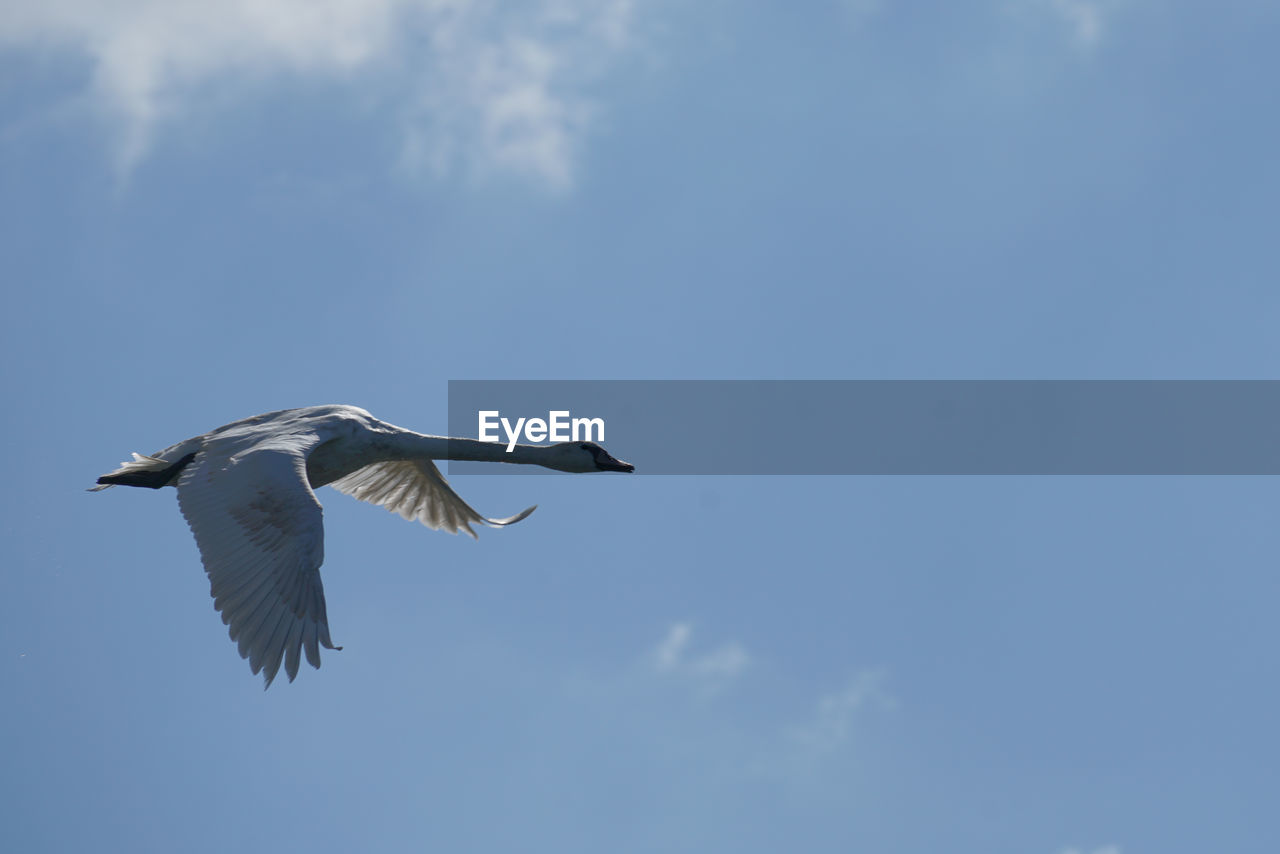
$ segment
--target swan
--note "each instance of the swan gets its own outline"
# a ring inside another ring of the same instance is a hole
[[[98,478],[92,492],[118,485],[153,488],[176,486],[180,509],[194,535],[210,584],[214,605],[254,675],[262,672],[269,688],[283,662],[290,683],[296,678],[302,653],[314,668],[320,668],[319,647],[342,649],[331,642],[319,569],[323,561],[322,508],[313,490],[324,485],[437,529],[476,536],[471,523],[501,528],[526,518],[537,505],[508,518],[492,520],[479,514],[456,494],[433,462],[440,459],[531,464],[566,472],[635,471],[593,442],[566,442],[549,445],[517,445],[509,454],[504,444],[420,434],[379,420],[363,409],[345,404],[278,410],[234,422],[149,455],[133,454],[133,460]]]

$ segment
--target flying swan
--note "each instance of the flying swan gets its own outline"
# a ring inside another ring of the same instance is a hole
[[[302,652],[313,667],[320,668],[319,648],[340,649],[331,642],[319,569],[323,561],[322,508],[313,490],[325,485],[436,529],[476,536],[471,523],[500,527],[525,519],[537,505],[504,520],[482,517],[454,492],[433,461],[441,459],[531,464],[572,473],[635,470],[593,442],[568,442],[542,446],[518,445],[508,454],[505,444],[425,435],[391,425],[354,406],[327,405],[271,412],[231,423],[148,456],[133,454],[134,460],[97,479],[93,492],[117,485],[153,488],[176,486],[180,509],[195,537],[217,610],[254,674],[262,672],[268,688],[283,663],[290,682],[297,676]]]

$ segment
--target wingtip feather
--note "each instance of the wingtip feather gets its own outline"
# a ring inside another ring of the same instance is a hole
[[[536,510],[538,505],[534,505],[513,516],[501,519],[485,519],[485,522],[492,527],[501,527],[514,524],[526,518]]]

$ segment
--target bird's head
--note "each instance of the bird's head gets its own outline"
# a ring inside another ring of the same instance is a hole
[[[634,473],[635,468],[632,464],[621,461],[613,457],[601,446],[593,442],[561,442],[547,447],[545,466],[557,470],[574,473],[583,473],[603,471]]]

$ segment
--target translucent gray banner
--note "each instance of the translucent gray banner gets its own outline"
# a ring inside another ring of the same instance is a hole
[[[487,413],[488,434],[505,446],[520,418],[525,420],[517,442],[530,445],[530,420],[546,421],[544,432],[533,422],[532,439],[568,438],[597,440],[615,456],[635,465],[637,474],[1102,475],[1279,474],[1280,462],[1280,381],[449,381],[449,435],[480,439],[481,413]],[[482,474],[549,473],[540,467],[450,461],[449,473]]]

